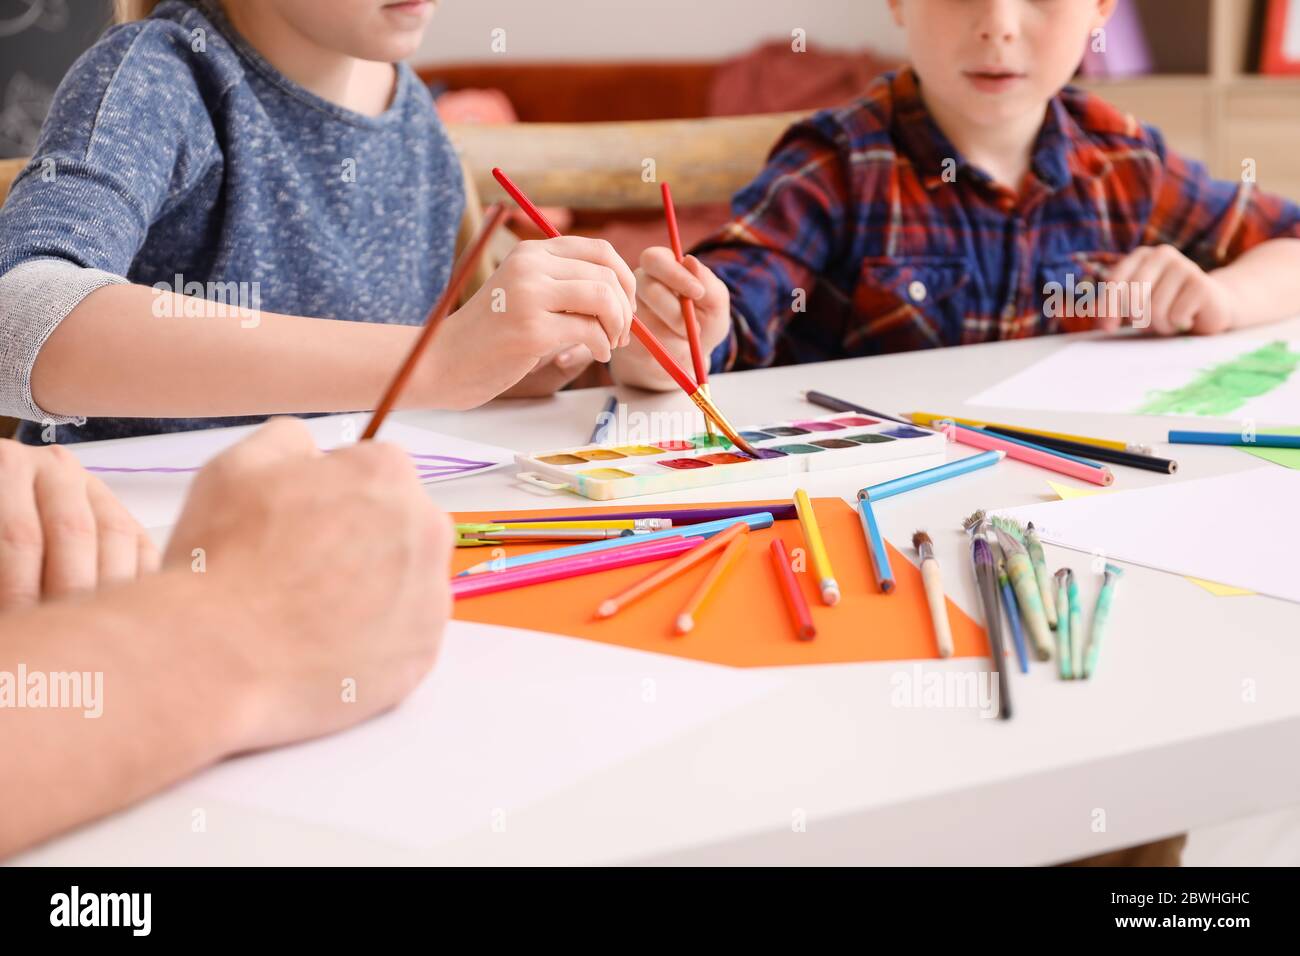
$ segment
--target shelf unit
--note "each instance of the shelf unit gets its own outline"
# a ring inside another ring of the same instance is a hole
[[[1257,9],[1255,0],[1136,0],[1149,40],[1159,36],[1160,43],[1152,42],[1156,73],[1128,78],[1080,78],[1076,83],[1161,129],[1172,148],[1205,162],[1217,177],[1239,179],[1245,160],[1254,160],[1258,187],[1300,201],[1300,77],[1263,76],[1250,72],[1253,18]]]

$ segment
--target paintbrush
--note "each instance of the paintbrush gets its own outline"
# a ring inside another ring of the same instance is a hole
[[[697,384],[664,347],[639,317],[634,312],[632,320],[632,332],[660,365],[708,419],[712,421],[732,444],[751,457],[757,459],[762,457],[756,449],[746,441],[712,401],[705,385]],[[559,238],[561,233],[501,169],[493,168],[493,175],[501,186],[541,231],[550,238]]]
[[[1057,626],[1058,615],[1055,604],[1055,593],[1052,582],[1052,576],[1047,566],[1042,544],[1031,521],[1024,530],[1015,520],[1003,517],[996,517],[991,520],[995,527],[1001,528],[1026,548],[1033,568],[1048,625],[1054,630]]]
[[[1001,625],[1001,611],[997,593],[996,575],[992,550],[984,532],[985,512],[979,509],[962,523],[965,530],[972,535],[972,560],[979,592],[985,615],[991,653],[999,687],[999,717],[1005,720],[1011,717],[1011,705],[1005,658],[1005,650]]]
[[[448,315],[468,280],[495,230],[505,218],[507,210],[503,204],[495,204],[486,210],[483,223],[476,237],[455,265],[446,288],[427,317],[424,326],[379,402],[361,437],[362,441],[373,439],[404,388],[442,321]]]
[[[1051,656],[1051,630],[1048,625],[1040,591],[1026,547],[1001,527],[994,525],[994,532],[1006,555],[1006,565],[1019,605],[1019,609],[1025,626],[1034,645],[1037,659],[1041,661],[1049,660]]]
[[[913,534],[912,543],[919,556],[919,566],[940,656],[944,658],[951,657],[954,651],[952,634],[947,609],[946,598],[942,583],[939,566],[934,554],[932,540],[926,532],[918,530]]]

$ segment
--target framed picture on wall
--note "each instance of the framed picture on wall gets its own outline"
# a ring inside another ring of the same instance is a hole
[[[1264,74],[1281,75],[1291,75],[1300,74],[1300,0],[1267,0],[1267,4],[1261,40],[1260,72]]]

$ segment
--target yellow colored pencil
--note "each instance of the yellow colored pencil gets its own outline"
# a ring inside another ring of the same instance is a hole
[[[923,427],[933,427],[935,422],[949,421],[970,427],[981,428],[985,427],[1004,428],[1053,439],[1076,442],[1122,451],[1149,453],[1150,447],[1132,443],[1049,431],[1022,426],[968,419],[925,412],[910,412],[906,415],[915,423]]]
[[[795,491],[794,500],[803,534],[814,568],[823,602],[830,607],[837,604],[841,598],[841,594],[810,499],[802,488]]]
[[[738,534],[727,546],[694,592],[677,618],[675,624],[675,632],[681,636],[689,632],[695,627],[695,619],[704,604],[718,588],[719,583],[729,570],[736,565],[747,546],[748,534]]]

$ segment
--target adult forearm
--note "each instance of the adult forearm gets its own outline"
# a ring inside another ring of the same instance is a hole
[[[306,318],[242,309],[164,292],[167,307],[158,309],[159,293],[141,285],[112,285],[93,291],[64,318],[39,352],[31,375],[34,403],[53,414],[74,416],[197,417],[255,414],[352,411],[374,407],[390,377],[413,343],[417,330],[411,327]],[[438,397],[418,378],[406,396],[407,405],[436,406]]]
[[[212,580],[182,567],[80,600],[56,603],[0,618],[0,761],[6,782],[0,788],[0,858],[75,825],[125,807],[239,748],[248,681],[235,654],[228,652],[230,634],[257,625],[236,601],[211,601]]]
[[[1250,250],[1229,265],[1214,271],[1212,275],[1228,286],[1236,305],[1236,327],[1248,327],[1296,315],[1300,310],[1300,239],[1282,238],[1263,243]]]

